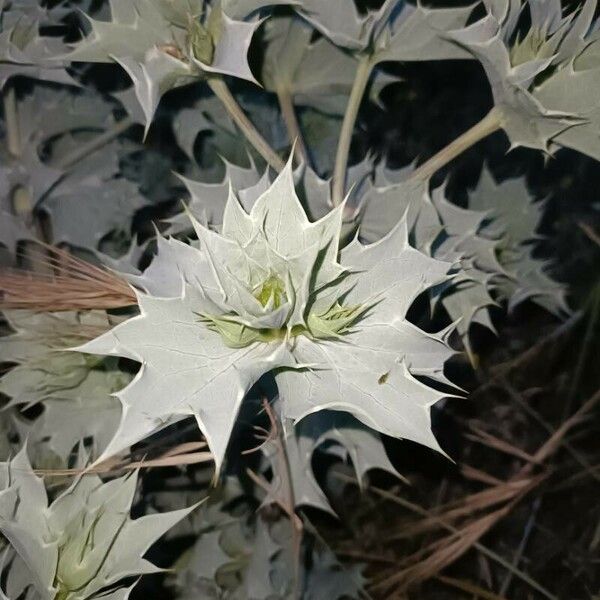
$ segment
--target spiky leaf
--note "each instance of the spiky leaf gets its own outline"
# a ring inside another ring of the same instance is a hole
[[[294,190],[290,162],[268,190],[258,198],[248,214],[232,194],[225,207],[222,235],[195,223],[201,249],[173,241],[163,241],[148,278],[153,292],[138,295],[141,314],[78,349],[83,352],[124,356],[142,362],[142,369],[132,384],[118,394],[124,406],[120,427],[105,455],[115,453],[189,414],[196,417],[220,466],[240,404],[249,388],[265,373],[277,368],[276,377],[283,399],[283,416],[297,420],[325,408],[351,412],[361,421],[379,431],[438,447],[430,430],[429,409],[443,395],[413,378],[416,373],[443,380],[442,365],[450,353],[442,337],[424,333],[404,318],[416,295],[445,280],[449,265],[427,257],[409,246],[405,222],[376,244],[365,247],[357,241],[339,252],[342,206],[313,224],[308,220]]]
[[[159,515],[149,515],[133,520],[128,516],[136,488],[137,476],[133,474],[105,483],[95,476],[80,477],[49,505],[43,483],[32,470],[24,448],[11,462],[0,464],[0,528],[27,567],[33,588],[40,600],[59,598],[69,600],[100,599],[111,593],[117,598],[127,597],[125,591],[106,592],[106,588],[118,584],[127,577],[155,572],[160,570],[142,557],[154,541],[196,507]]]
[[[254,80],[246,59],[246,54],[253,34],[258,24],[235,21],[222,13],[219,6],[210,6],[202,0],[194,0],[183,3],[174,3],[163,0],[136,0],[125,7],[117,0],[111,0],[112,21],[107,22],[90,19],[91,33],[79,43],[69,57],[72,60],[90,62],[117,62],[124,68],[133,81],[136,95],[144,113],[147,131],[160,99],[168,90],[194,82],[213,74],[224,74]]]

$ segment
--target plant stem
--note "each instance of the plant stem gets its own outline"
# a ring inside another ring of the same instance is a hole
[[[296,114],[292,96],[289,90],[285,88],[281,88],[277,90],[277,95],[282,115],[290,140],[294,144],[296,161],[300,162],[309,163],[309,158],[308,153]]]
[[[332,199],[334,206],[340,205],[344,197],[347,165],[350,147],[356,119],[359,109],[373,66],[370,55],[363,55],[359,60],[352,89],[348,101],[341,129],[337,149],[333,177],[333,184]]]
[[[8,152],[16,162],[19,162],[23,151],[19,121],[18,107],[14,85],[10,83],[3,90],[2,94],[6,132],[6,144]],[[10,197],[12,212],[22,219],[24,223],[34,231],[39,239],[44,240],[44,232],[41,224],[34,214],[34,204],[31,191],[27,186],[18,185],[10,192]],[[22,254],[22,261],[26,264],[30,263],[32,270],[45,273],[49,270],[38,262],[32,261],[31,242],[26,242],[23,247]]]
[[[207,82],[212,91],[223,104],[231,117],[244,134],[249,142],[255,149],[265,160],[269,165],[279,172],[284,169],[285,163],[276,153],[251,122],[246,115],[231,93],[224,79],[220,77],[209,77]]]
[[[112,128],[94,137],[87,142],[81,145],[72,152],[56,162],[55,166],[60,169],[68,169],[72,167],[80,161],[110,142],[124,132],[135,122],[128,116],[116,122]]]
[[[300,518],[296,513],[296,503],[291,469],[286,447],[284,427],[280,416],[275,413],[268,400],[264,399],[263,406],[267,414],[271,424],[271,431],[274,436],[274,441],[277,453],[278,460],[274,465],[277,474],[283,481],[286,494],[284,509],[290,519],[292,527],[293,537],[295,573],[295,589],[299,589],[300,565],[300,557],[303,529],[303,524]]]
[[[18,112],[14,85],[10,83],[3,89],[3,97],[4,119],[6,128],[7,148],[10,154],[14,157],[18,158],[21,154],[22,150],[21,145],[21,140],[19,128]]]
[[[452,160],[479,141],[502,127],[502,122],[500,112],[493,108],[488,114],[475,125],[461,135],[436,154],[421,165],[414,171],[410,177],[411,180],[416,180],[425,181]]]
[[[6,132],[6,143],[8,152],[16,162],[20,162],[23,151],[19,121],[18,105],[14,86],[10,82],[3,90],[2,94]],[[24,222],[36,235],[38,239],[47,242],[48,237],[41,221],[34,213],[35,205],[31,187],[18,184],[11,190],[10,197],[12,212]],[[32,244],[29,240],[23,244],[23,261],[30,264],[33,271],[46,273],[50,270],[39,262],[31,262],[32,251]]]

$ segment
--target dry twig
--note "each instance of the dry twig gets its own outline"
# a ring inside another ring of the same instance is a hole
[[[471,548],[476,546],[481,538],[485,534],[512,510],[521,499],[548,477],[546,472],[538,475],[533,474],[533,470],[537,465],[545,463],[561,446],[566,435],[587,416],[590,411],[600,399],[600,390],[590,398],[542,444],[521,469],[506,482],[468,496],[458,502],[452,503],[433,511],[427,511],[423,519],[413,526],[404,530],[401,536],[410,536],[437,528],[443,528],[451,532],[448,536],[439,539],[406,560],[407,566],[378,582],[373,589],[382,592],[388,592],[392,589],[401,594],[410,587],[432,577],[451,564]],[[555,598],[552,594],[528,576],[520,577],[548,598]],[[504,560],[508,567],[514,570],[514,566]],[[497,445],[494,438],[493,448]]]
[[[38,264],[48,267],[47,272],[37,272],[14,269],[0,269],[0,309],[24,309],[42,312],[53,312],[71,310],[108,309],[137,305],[137,297],[132,287],[123,279],[116,274],[74,256],[67,251],[47,244],[37,243],[43,249],[35,253],[30,249],[28,256]]]

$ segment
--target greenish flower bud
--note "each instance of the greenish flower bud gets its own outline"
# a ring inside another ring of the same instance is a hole
[[[312,337],[319,339],[326,339],[338,337],[348,330],[360,317],[364,312],[364,308],[360,306],[345,307],[337,303],[325,313],[321,315],[309,314],[307,320],[308,328]]]
[[[551,45],[547,44],[548,39],[544,32],[536,29],[531,29],[523,39],[516,42],[509,50],[511,66],[515,67],[530,61],[537,59],[549,58],[552,53]]]
[[[199,61],[207,65],[213,64],[212,63],[214,56],[215,45],[211,34],[198,20],[191,20],[188,29],[188,33],[189,45],[194,58]]]
[[[276,309],[280,307],[287,299],[284,282],[276,275],[271,275],[259,286],[254,290],[254,297],[260,302],[263,307],[267,306],[271,302],[272,308]]]

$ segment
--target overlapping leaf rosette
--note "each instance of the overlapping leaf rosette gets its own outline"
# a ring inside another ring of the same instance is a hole
[[[431,10],[419,5],[415,7],[401,0],[386,0],[380,8],[361,12],[354,3],[349,3],[344,0],[332,0],[325,2],[318,0],[223,0],[223,11],[235,18],[244,18],[263,8],[283,4],[292,6],[300,16],[336,45],[353,52],[374,54],[373,61],[445,59],[469,57],[465,51],[440,35],[441,31],[455,29],[465,25],[473,6]]]
[[[545,205],[545,201],[537,201],[530,195],[524,178],[513,178],[498,183],[488,169],[484,167],[477,186],[469,193],[469,206],[477,212],[485,213],[486,217],[480,228],[483,237],[494,241],[494,246],[498,261],[502,269],[496,280],[495,289],[499,298],[507,303],[509,311],[526,300],[530,300],[557,316],[564,316],[570,312],[567,300],[567,287],[551,277],[552,261],[538,255],[538,244],[543,238],[539,231]]]
[[[486,166],[483,170],[479,182],[469,195],[467,207],[458,206],[447,198],[445,184],[429,191],[429,183],[410,179],[413,168],[389,169],[380,164],[374,167],[371,158],[349,168],[347,178],[353,196],[344,208],[344,234],[357,230],[362,242],[373,243],[387,235],[401,218],[405,217],[411,243],[423,253],[454,264],[454,276],[444,283],[431,289],[431,307],[443,306],[460,335],[467,350],[471,353],[470,336],[474,322],[494,331],[490,309],[505,301],[510,311],[528,298],[559,317],[569,313],[565,287],[549,276],[550,262],[536,256],[543,202],[535,202],[524,178],[516,178],[497,183]],[[226,164],[227,175],[221,183],[205,183],[182,178],[190,194],[189,211],[211,229],[221,230],[229,185],[233,186],[245,206],[250,207],[255,199],[269,184],[268,173],[260,174],[256,167],[242,168]],[[330,182],[321,178],[309,167],[301,167],[295,173],[301,189],[304,206],[312,218],[321,218],[333,209]],[[181,233],[191,228],[187,214],[183,212],[171,220],[171,233]]]
[[[444,185],[429,191],[427,182],[415,182],[407,179],[410,168],[397,171],[378,168],[374,182],[367,181],[363,186],[363,192],[360,198],[357,218],[361,224],[360,233],[364,239],[371,242],[380,239],[389,232],[390,226],[406,213],[412,240],[415,246],[427,254],[455,264],[456,276],[450,281],[435,288],[431,294],[433,308],[441,301],[469,349],[469,330],[473,322],[492,328],[488,308],[495,303],[492,295],[495,276],[503,271],[495,255],[495,240],[481,237],[481,226],[486,216],[485,212],[473,211],[456,206],[446,198]]]
[[[64,55],[67,48],[60,38],[41,35],[40,32],[43,27],[58,26],[68,10],[56,3],[50,8],[40,6],[40,2],[20,2],[13,0],[5,0],[0,6],[0,64],[2,68],[0,72],[0,90],[4,88],[7,81],[16,75],[23,75],[42,80],[76,85],[75,80],[66,72],[67,60],[57,60],[57,56]]]
[[[29,442],[29,451],[37,466],[51,464],[65,466],[74,447],[82,440],[87,439],[89,452],[96,457],[110,440],[118,422],[119,404],[111,395],[132,379],[129,374],[118,369],[114,359],[100,359],[84,354],[66,351],[69,347],[93,338],[111,328],[111,320],[104,311],[39,313],[23,310],[4,311],[4,317],[15,332],[2,338],[0,348],[0,362],[15,364],[0,379],[0,392],[9,399],[3,406],[0,415],[20,438]],[[21,412],[36,405],[44,410],[35,418],[24,417]]]
[[[405,219],[378,243],[366,247],[357,240],[340,249],[343,204],[316,222],[310,223],[294,191],[291,162],[247,212],[232,193],[226,204],[221,234],[211,230],[194,220],[198,247],[159,237],[157,256],[143,275],[134,281],[146,290],[137,294],[141,313],[77,350],[90,353],[124,356],[143,363],[134,381],[118,394],[123,406],[121,424],[103,456],[119,452],[169,424],[190,415],[196,418],[220,467],[239,407],[247,392],[262,375],[273,370],[282,400],[282,416],[297,421],[324,408],[350,412],[365,424],[381,432],[439,448],[430,428],[430,407],[445,394],[416,379],[420,375],[445,383],[443,364],[452,353],[442,335],[427,334],[406,320],[407,311],[419,293],[446,280],[450,264],[428,257],[409,245]]]
[[[17,149],[14,155],[2,148],[0,154],[0,243],[13,256],[16,252],[18,242],[40,239],[40,228],[33,225],[43,213],[49,217],[44,233],[46,242],[67,243],[93,251],[109,236],[115,234],[128,237],[134,213],[150,203],[140,192],[138,183],[121,176],[120,170],[121,162],[132,157],[140,148],[136,143],[113,140],[91,154],[78,151],[90,140],[90,136],[105,133],[115,126],[113,114],[116,105],[94,94],[36,85],[31,94],[19,98],[18,113],[15,117],[18,132]]]
[[[548,273],[549,262],[535,255],[536,245],[541,237],[537,231],[541,219],[543,202],[534,202],[524,178],[515,178],[498,183],[485,166],[477,185],[469,194],[467,207],[458,206],[447,199],[444,185],[430,190],[428,183],[410,180],[411,167],[393,170],[378,167],[372,182],[366,179],[361,186],[356,217],[360,224],[360,235],[367,241],[377,241],[390,230],[390,226],[406,213],[412,240],[417,248],[438,259],[453,262],[456,269],[455,278],[432,290],[432,308],[442,304],[461,335],[466,348],[470,352],[470,329],[474,322],[494,331],[489,308],[505,301],[510,311],[528,298],[557,316],[569,313],[564,286],[552,279]]]
[[[69,60],[88,62],[117,62],[124,68],[134,83],[135,93],[143,112],[142,121],[149,127],[160,99],[168,90],[201,80],[216,73],[231,75],[254,81],[246,56],[251,39],[259,21],[246,23],[234,20],[223,14],[218,3],[212,5],[202,0],[187,0],[183,2],[170,2],[166,0],[135,0],[130,2],[110,1],[112,21],[103,21],[89,18],[91,32],[69,54]],[[134,117],[138,116],[135,108],[129,107]]]
[[[0,530],[13,546],[4,552],[3,561],[3,587],[8,596],[0,588],[0,599],[25,597],[30,600],[126,600],[133,586],[123,586],[124,579],[143,574],[159,572],[159,568],[143,558],[150,546],[169,529],[191,512],[196,506],[168,513],[147,515],[132,521],[129,515],[137,484],[137,474],[132,474],[104,483],[98,477],[90,475],[79,477],[50,503],[43,481],[32,470],[25,447],[11,461],[0,463]]]
[[[448,37],[466,49],[481,62],[491,85],[498,122],[508,135],[512,146],[525,146],[548,151],[562,147],[573,148],[596,158],[600,157],[598,109],[598,27],[593,21],[597,0],[588,0],[580,7],[565,15],[560,3],[534,0],[525,3],[520,0],[484,0],[488,13],[486,17],[463,29],[448,33]],[[524,34],[521,30],[521,17],[524,12],[529,12],[530,22]]]
[[[216,491],[213,497],[193,514],[200,519],[201,527],[194,545],[177,562],[174,575],[169,579],[170,587],[179,592],[180,600],[194,600],[201,598],[254,599],[258,600],[294,598],[294,582],[290,575],[294,570],[295,555],[293,531],[288,521],[280,519],[275,521],[266,515],[262,515],[237,492],[237,498],[227,498],[223,492],[228,490],[225,486]],[[316,539],[307,536],[301,548],[302,553],[311,556],[310,565],[302,574],[302,597],[308,600],[331,599],[329,600],[364,598],[366,581],[360,565],[350,566],[340,564],[331,550]]]

